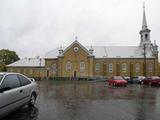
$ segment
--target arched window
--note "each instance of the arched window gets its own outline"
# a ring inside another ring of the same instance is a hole
[[[83,61],[81,62],[80,63],[80,72],[84,72],[85,70],[85,62]]]
[[[145,34],[145,38],[147,41],[148,37],[148,34]]]
[[[100,63],[96,63],[95,66],[95,71],[99,71],[100,69]]]
[[[72,64],[69,60],[66,64],[66,71],[71,71],[72,67]]]
[[[113,71],[113,64],[111,63],[109,63],[108,68],[109,73],[112,73]]]
[[[147,66],[147,68],[148,72],[152,72],[153,70],[153,64],[151,63],[150,62]]]
[[[126,63],[122,63],[122,72],[127,72],[127,64]]]
[[[137,63],[135,65],[135,72],[140,72],[140,65],[141,64]]]
[[[53,71],[56,71],[57,69],[57,64],[55,62],[52,66]]]

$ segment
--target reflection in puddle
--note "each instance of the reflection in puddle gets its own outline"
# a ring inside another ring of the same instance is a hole
[[[102,82],[78,82],[80,81],[72,82],[63,82],[43,81],[38,82],[40,90],[40,94],[37,101],[36,107],[32,110],[28,110],[27,108],[23,108],[16,112],[12,115],[12,120],[101,120],[141,120],[159,120],[160,108],[160,89],[157,87],[148,87],[137,85],[130,85],[126,87],[109,87],[106,83]]]
[[[38,113],[38,109],[35,107],[30,108],[27,106],[23,106],[25,107],[21,108],[18,110],[12,113],[11,113],[9,117],[3,118],[6,120],[12,120],[10,119],[15,120],[37,120]],[[10,117],[11,116],[13,117]]]

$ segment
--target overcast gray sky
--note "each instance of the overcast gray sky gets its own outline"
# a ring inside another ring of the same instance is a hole
[[[142,21],[143,3],[145,1],[147,21],[149,30],[151,28],[151,40],[157,40],[157,44],[160,45],[160,13],[159,15],[160,7],[160,0],[0,0],[0,49],[5,48],[16,51],[21,58],[26,57],[43,56],[47,52],[57,47],[61,46],[68,46],[75,40],[75,36],[78,36],[78,40],[83,46],[96,45],[116,46],[119,45],[123,46],[125,45],[130,46],[134,45],[135,46],[139,45],[140,38],[139,33],[142,25]]]

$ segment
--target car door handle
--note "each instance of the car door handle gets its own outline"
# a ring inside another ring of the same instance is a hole
[[[24,92],[22,91],[24,90],[20,90],[20,93]]]

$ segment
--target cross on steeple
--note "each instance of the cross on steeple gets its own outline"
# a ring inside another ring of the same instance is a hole
[[[78,37],[76,35],[75,37],[75,41],[77,41]]]

